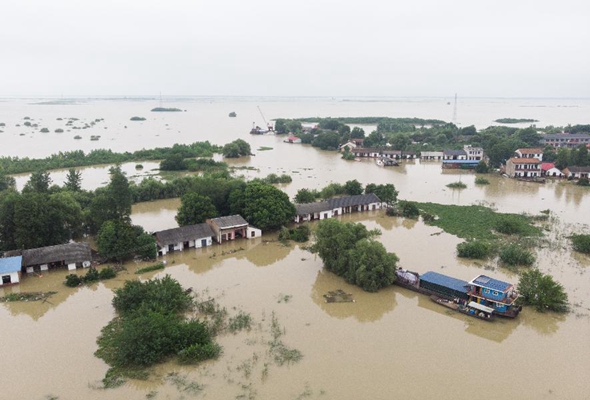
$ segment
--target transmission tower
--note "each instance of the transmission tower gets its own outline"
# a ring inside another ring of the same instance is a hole
[[[452,121],[456,126],[457,122],[457,93],[455,93],[454,102],[453,116]]]

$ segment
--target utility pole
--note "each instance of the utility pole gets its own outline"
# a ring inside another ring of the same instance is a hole
[[[454,103],[453,116],[452,121],[456,126],[457,124],[457,93],[455,93]]]

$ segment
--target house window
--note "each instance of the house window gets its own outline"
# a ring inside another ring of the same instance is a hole
[[[484,293],[487,294],[491,293],[490,292],[490,290],[488,289],[484,289]]]
[[[493,295],[496,296],[498,296],[499,292],[498,294],[498,291],[493,291]]]

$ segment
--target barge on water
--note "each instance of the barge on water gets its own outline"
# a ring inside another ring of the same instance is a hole
[[[474,303],[494,310],[492,314],[510,318],[515,318],[523,308],[515,304],[518,294],[512,284],[497,280],[484,275],[480,275],[468,282],[431,271],[421,275],[415,272],[401,269],[396,270],[397,277],[395,284],[420,293],[452,301],[465,305]]]

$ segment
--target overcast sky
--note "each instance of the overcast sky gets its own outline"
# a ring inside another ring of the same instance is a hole
[[[148,95],[227,95],[300,96],[451,96],[456,92],[466,97],[590,97],[590,0],[499,0],[489,1],[467,0],[362,0],[352,1],[304,0],[294,1],[272,0],[169,0],[163,1],[141,0],[2,0],[0,4],[0,96]]]

